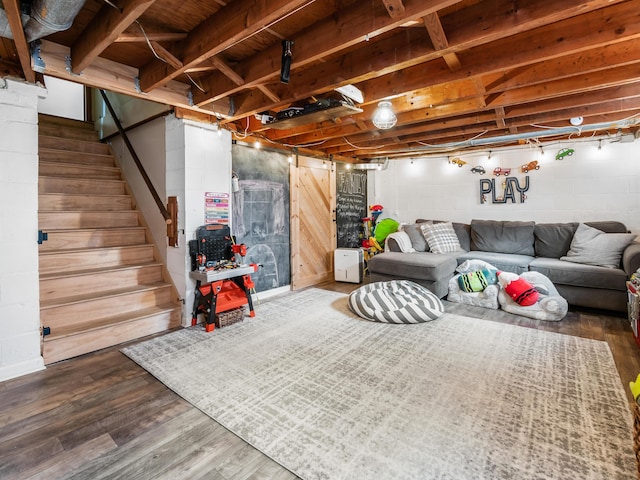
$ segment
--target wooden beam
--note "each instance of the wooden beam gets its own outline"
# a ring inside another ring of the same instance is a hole
[[[493,111],[495,111],[496,119],[496,126],[499,128],[504,128],[506,127],[505,118],[505,112],[504,107],[498,107]]]
[[[155,60],[142,68],[140,72],[140,83],[143,91],[148,92],[160,86],[182,74],[186,70],[223,51],[238,42],[253,35],[308,4],[310,0],[272,0],[257,3],[253,0],[239,0],[223,8],[196,27],[178,47],[184,54],[182,61],[183,67],[176,69],[171,66]]]
[[[122,32],[114,41],[114,43],[127,43],[146,42],[147,38],[151,41],[155,41],[159,42],[163,41],[168,42],[173,42],[183,40],[188,35],[185,33],[174,33],[168,32],[164,33],[158,32],[150,32],[145,29],[146,37],[141,33]]]
[[[227,118],[231,104],[227,101],[223,101],[203,109],[193,107],[189,99],[190,86],[181,82],[173,81],[147,94],[141,92],[136,89],[136,79],[139,69],[99,57],[84,70],[82,75],[76,75],[68,72],[66,59],[70,53],[69,48],[46,40],[41,40],[39,55],[45,67],[37,69],[40,73],[82,84],[168,105],[192,109],[208,114],[212,114]]]
[[[423,17],[423,21],[434,46],[435,50],[446,50],[450,47],[437,12],[434,12]],[[455,52],[448,53],[444,53],[443,58],[451,70],[456,70],[460,68],[461,64]]]
[[[479,74],[510,68],[513,61],[517,65],[531,64],[540,60],[541,51],[545,53],[545,59],[585,50],[630,36],[640,35],[640,23],[635,21],[634,7],[628,3],[623,2],[610,7],[576,16],[576,6],[560,0],[549,0],[547,9],[537,9],[530,13],[519,11],[527,21],[515,22],[507,16],[489,32],[480,30],[468,25],[460,25],[457,29],[450,27],[459,43],[453,43],[449,37],[450,50],[460,51],[463,68],[453,72],[441,62],[428,62],[440,58],[442,52],[436,52],[428,45],[421,44],[411,31],[404,31],[399,35],[368,45],[366,49],[360,49],[324,62],[320,65],[308,68],[291,78],[298,85],[309,87],[297,89],[295,96],[277,93],[282,99],[282,104],[291,103],[309,96],[323,93],[343,84],[349,83],[356,84],[364,91],[367,101],[373,101],[390,96],[398,96],[425,86],[425,81],[438,84]],[[244,102],[243,108],[237,110],[236,117],[278,107],[274,105]],[[600,24],[604,13],[608,18],[625,19],[616,21],[615,28],[594,30],[592,26]],[[552,19],[557,19],[562,14],[569,18],[535,29],[531,32],[527,31]],[[473,12],[479,15],[487,8],[486,3],[473,6]],[[607,0],[598,0],[589,6],[595,8]],[[441,20],[450,23],[454,20],[446,17]],[[318,85],[318,78],[323,78],[323,83]],[[200,95],[195,95],[195,103]],[[508,50],[510,55],[503,55]]]
[[[156,41],[150,41],[150,43],[158,56],[159,56],[165,60],[165,62],[177,69],[183,66],[182,62],[177,58],[166,48]]]
[[[29,47],[27,43],[22,24],[19,4],[18,0],[3,0],[4,7],[8,22],[10,27],[24,76],[27,82],[35,83],[36,75],[31,66],[31,60]]]
[[[411,19],[418,19],[429,13],[456,3],[456,0],[435,0],[425,1],[415,0],[410,2],[405,1],[405,13],[397,18],[391,18],[381,3],[376,1],[373,5],[369,2],[354,2],[350,8],[335,13],[298,33],[295,39],[295,50],[292,61],[292,72],[296,69],[320,61],[326,61],[327,57],[358,44],[371,46],[374,42],[366,43],[365,38],[370,39],[399,27]],[[246,80],[246,86],[268,83],[279,75],[280,63],[272,60],[281,56],[281,45],[277,43],[243,61],[237,72]],[[214,73],[204,82],[208,94],[195,94],[194,103],[201,104],[239,92],[240,88],[220,75]],[[311,83],[316,86],[324,76],[320,74]],[[373,54],[367,59],[371,61]]]
[[[240,86],[245,84],[244,79],[239,75],[218,55],[208,59],[208,62],[218,69],[222,73],[233,82]]]
[[[104,5],[71,47],[72,69],[75,73],[80,73],[113,42],[117,39],[120,34],[155,2],[155,0],[127,0],[121,9],[116,9],[108,5]]]
[[[278,103],[281,99],[275,94],[267,87],[264,85],[257,85],[257,89],[259,90],[273,102]]]
[[[405,8],[402,0],[382,0],[382,1],[386,8],[388,13],[391,18],[402,18],[405,12]]]

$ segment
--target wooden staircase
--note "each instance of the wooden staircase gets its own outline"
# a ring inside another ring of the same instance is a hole
[[[39,255],[41,324],[43,328],[43,360],[48,364],[179,326],[181,310],[177,292],[170,282],[143,222],[108,145],[99,142],[91,124],[41,115],[39,120],[39,229],[48,234],[48,239],[40,247]]]

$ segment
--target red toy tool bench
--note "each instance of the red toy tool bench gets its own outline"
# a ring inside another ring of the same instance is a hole
[[[203,312],[206,332],[213,331],[219,320],[220,314],[242,308],[248,304],[251,318],[255,316],[250,291],[255,286],[250,276],[258,270],[258,264],[242,264],[247,249],[244,244],[236,245],[231,237],[229,227],[224,225],[214,224],[199,227],[196,232],[196,240],[189,241],[189,246],[192,263],[191,278],[196,279],[196,286],[192,317],[192,325],[197,325],[197,315]]]

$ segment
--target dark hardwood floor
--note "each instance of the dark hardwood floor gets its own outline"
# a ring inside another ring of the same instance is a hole
[[[211,480],[270,479],[282,480],[298,478],[225,429],[175,394],[122,354],[118,346],[51,365],[46,370],[0,383],[0,479],[172,479],[207,479]],[[447,303],[447,311],[490,321],[496,321],[605,341],[610,347],[630,403],[632,399],[626,385],[640,372],[640,348],[636,344],[625,316],[573,309],[562,322],[542,322],[491,310]],[[330,282],[319,287],[347,293],[358,285]]]

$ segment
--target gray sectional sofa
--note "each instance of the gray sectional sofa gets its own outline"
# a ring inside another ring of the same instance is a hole
[[[424,222],[439,223],[445,222],[418,219],[415,224],[403,226],[416,252],[404,253],[393,237],[388,240],[388,250],[369,259],[368,266],[371,281],[382,281],[396,279],[412,280],[428,288],[441,298],[448,294],[448,283],[458,265],[469,259],[479,259],[491,263],[498,269],[519,274],[528,271],[537,271],[548,277],[555,285],[562,296],[572,305],[623,312],[627,309],[626,281],[640,266],[640,243],[631,240],[634,235],[600,235],[604,233],[629,234],[626,226],[620,222],[610,221],[585,223],[586,227],[576,223],[542,223],[484,220],[472,220],[470,224],[451,223],[460,244],[460,251],[448,253],[432,253],[419,225]],[[589,243],[592,233],[597,232],[597,250],[592,252],[593,260],[588,249],[581,249],[581,240],[586,236]],[[618,258],[615,249],[622,250]]]

